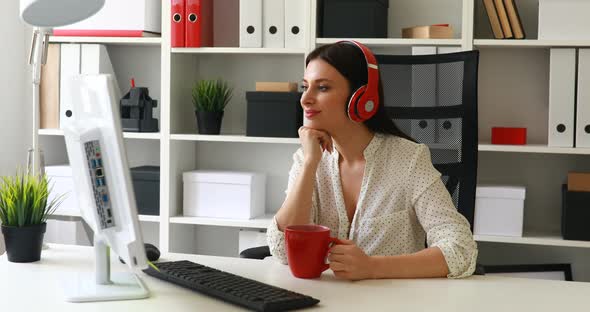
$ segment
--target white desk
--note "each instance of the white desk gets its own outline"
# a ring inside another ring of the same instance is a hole
[[[322,301],[314,310],[341,311],[432,311],[519,311],[590,311],[590,283],[552,281],[498,277],[475,276],[461,280],[435,279],[409,280],[375,280],[352,282],[335,279],[330,271],[325,272],[320,279],[308,280],[293,278],[288,267],[270,260],[250,260],[246,259],[173,254],[166,256],[166,260],[186,259],[233,273],[312,296]],[[88,247],[50,245],[50,249],[43,250],[41,262],[29,264],[8,263],[6,255],[0,256],[0,310],[5,311],[95,311],[107,312],[128,311],[156,311],[160,312],[193,311],[234,311],[240,308],[144,275],[142,279],[151,291],[151,297],[147,299],[130,301],[91,303],[66,303],[63,298],[58,276],[66,272],[93,270],[94,261],[93,250]],[[117,260],[113,262],[113,271],[119,270],[123,267]]]

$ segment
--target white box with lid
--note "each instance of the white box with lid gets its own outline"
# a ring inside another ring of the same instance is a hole
[[[56,210],[54,214],[64,216],[80,216],[80,212],[76,195],[74,188],[74,183],[72,175],[72,168],[68,165],[57,165],[53,166],[45,166],[45,172],[49,180],[49,187],[52,188],[48,198],[48,202],[52,201],[57,196],[64,195],[65,197],[61,205]]]
[[[488,235],[509,236],[522,237],[523,233],[524,201],[526,193],[525,187],[521,186],[508,186],[482,185],[476,188],[475,214],[474,223],[474,235]]]
[[[219,171],[197,170],[183,173],[183,216],[209,217],[216,218],[241,219],[251,219],[264,214],[265,210],[265,186],[266,178],[264,174],[251,172]]]
[[[584,0],[539,0],[538,35],[538,39],[553,40],[586,40],[590,39],[590,19],[587,17],[590,12],[590,1]]]
[[[88,36],[131,37],[154,36],[161,34],[161,25],[162,1],[158,0],[105,0],[103,8],[91,17],[75,23],[54,28],[53,33],[57,36]]]

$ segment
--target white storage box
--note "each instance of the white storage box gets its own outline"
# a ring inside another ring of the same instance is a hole
[[[47,228],[44,237],[44,243],[50,243],[74,245],[91,246],[90,239],[81,221],[69,220],[52,220],[47,220]]]
[[[251,219],[264,214],[265,208],[265,175],[260,173],[244,172],[216,171],[204,171],[198,170],[183,173],[183,216],[210,217],[236,219]]]
[[[70,166],[66,165],[60,165],[58,166],[46,166],[45,171],[49,179],[49,187],[52,188],[47,200],[50,201],[59,195],[64,194],[65,198],[54,214],[56,215],[69,216],[80,216],[80,211],[78,206],[78,202],[74,188],[74,184],[72,176],[72,170]]]
[[[474,235],[488,235],[509,236],[522,237],[523,231],[523,218],[524,210],[525,188],[520,186],[477,186],[476,191],[474,230]]]
[[[159,0],[105,0],[104,7],[92,17],[74,24],[54,28],[53,34],[57,36],[103,36],[126,37],[137,37],[155,35],[161,34],[161,8],[162,2]]]
[[[590,18],[587,17],[590,15],[590,1],[584,0],[539,0],[538,39],[555,40],[590,40]]]

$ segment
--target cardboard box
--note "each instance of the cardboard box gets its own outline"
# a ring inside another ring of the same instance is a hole
[[[402,29],[402,38],[409,38],[432,39],[453,39],[453,30],[451,26],[446,24],[444,25],[438,25],[420,26],[405,28]]]
[[[590,173],[585,173],[569,172],[568,175],[567,181],[568,191],[583,192],[590,192]]]
[[[183,216],[209,217],[216,218],[241,219],[243,220],[252,219],[264,214],[265,210],[265,186],[266,178],[264,174],[251,172],[219,171],[197,170],[183,173]]]
[[[295,82],[256,82],[256,91],[277,92],[297,92],[298,90],[298,84]]]
[[[519,186],[485,186],[483,185],[476,188],[475,214],[474,223],[474,235],[488,235],[509,236],[522,237],[523,231],[524,201],[526,192],[525,187]]]

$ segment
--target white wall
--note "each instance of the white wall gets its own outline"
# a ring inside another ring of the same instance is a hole
[[[31,131],[27,125],[31,124],[30,109],[26,107],[25,85],[26,73],[30,72],[26,69],[27,54],[25,32],[25,27],[19,19],[19,2],[14,0],[0,1],[0,46],[0,176],[13,174],[18,164],[24,164],[26,153]],[[0,232],[0,254],[5,253],[4,240]]]
[[[13,174],[17,166],[25,163],[27,149],[30,144],[31,128],[30,104],[26,99],[26,84],[29,71],[27,63],[28,50],[26,46],[25,27],[19,18],[19,2],[14,0],[0,1],[0,44],[0,176]]]

